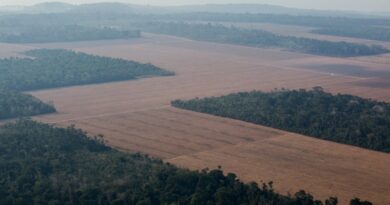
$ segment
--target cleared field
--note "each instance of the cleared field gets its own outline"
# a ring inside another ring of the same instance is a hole
[[[191,154],[246,142],[253,142],[281,134],[281,132],[274,129],[253,125],[248,123],[209,116],[168,107],[153,110],[143,111],[138,111],[126,114],[120,114],[106,117],[72,121],[64,123],[59,123],[59,125],[67,125],[74,122],[77,126],[86,130],[92,130],[91,134],[107,133],[107,143],[122,150],[147,153],[153,156],[165,159],[169,159],[179,156]]]
[[[217,165],[221,165],[224,170],[236,173],[245,181],[263,181],[273,179],[276,189],[284,193],[293,193],[302,188],[311,192],[317,197],[324,198],[337,195],[341,200],[341,204],[346,204],[349,202],[345,199],[356,197],[368,199],[379,204],[388,204],[390,201],[389,192],[390,181],[388,177],[389,168],[387,164],[390,160],[388,155],[359,149],[353,147],[331,143],[302,136],[293,134],[285,134],[276,136],[253,142],[224,147],[187,156],[182,156],[168,160],[168,162],[184,167],[188,167],[192,169],[200,169],[204,167],[217,168]]]
[[[266,91],[276,88],[310,88],[314,86],[322,86],[328,91],[346,93],[390,102],[390,88],[380,88],[358,84],[372,78],[343,75],[335,75],[325,72],[303,68],[299,65],[334,64],[358,64],[368,70],[386,70],[383,63],[367,62],[361,63],[355,59],[330,58],[272,50],[198,42],[172,37],[153,35],[146,35],[144,39],[125,41],[125,40],[35,45],[29,46],[51,48],[67,48],[94,54],[152,63],[160,67],[176,72],[177,76],[104,84],[81,86],[31,92],[44,101],[53,101],[60,114],[41,116],[35,119],[63,126],[73,124],[93,134],[104,134],[108,143],[116,148],[132,152],[141,151],[175,164],[193,169],[214,168],[220,165],[227,171],[233,171],[246,181],[274,181],[278,192],[293,192],[300,188],[308,189],[316,196],[321,197],[338,195],[343,203],[355,196],[384,205],[390,204],[390,166],[390,155],[323,141],[237,121],[174,109],[169,106],[171,100],[220,95],[241,91],[249,91],[255,89]]]
[[[143,90],[150,86],[158,85],[159,93],[163,92],[171,100],[177,98],[188,96],[194,97],[199,96],[221,95],[230,91],[240,91],[257,89],[266,90],[283,87],[290,88],[308,88],[319,85],[332,92],[348,93],[364,97],[387,101],[390,101],[390,90],[386,88],[379,88],[373,89],[367,86],[359,86],[354,83],[372,78],[343,75],[331,75],[331,73],[310,70],[306,68],[315,65],[328,64],[351,65],[364,67],[364,70],[389,70],[388,64],[381,62],[362,62],[355,58],[338,58],[324,57],[265,49],[254,48],[193,41],[179,38],[147,34],[142,40],[120,41],[104,41],[66,44],[68,43],[58,44],[34,45],[42,47],[55,48],[67,48],[89,53],[134,60],[146,63],[150,62],[160,67],[176,72],[177,76],[170,78],[146,80],[141,80],[135,83],[136,85],[130,88],[124,84],[118,86],[130,89],[139,90],[139,85]],[[100,86],[104,88],[113,86]],[[44,93],[45,91],[36,93]]]
[[[372,78],[374,79],[369,79],[358,82],[356,82],[356,85],[365,86],[376,88],[390,88],[390,78]]]
[[[18,57],[21,57],[24,56],[18,53],[25,51],[32,49],[33,49],[33,47],[22,45],[9,44],[5,43],[0,43],[0,58]]]
[[[278,191],[285,193],[294,193],[302,188],[309,190],[322,199],[336,194],[345,204],[347,198],[360,197],[385,204],[389,202],[389,192],[390,181],[388,176],[390,159],[389,155],[310,138],[252,124],[168,107],[154,110],[143,111],[91,119],[74,121],[62,124],[75,123],[79,128],[90,130],[90,134],[106,133],[107,137],[107,143],[112,146],[125,151],[146,153],[182,167],[194,169],[217,168],[220,164],[225,171],[237,173],[244,181],[268,181],[273,180]]]

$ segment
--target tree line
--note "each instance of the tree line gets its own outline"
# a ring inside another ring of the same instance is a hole
[[[293,25],[320,28],[330,27],[335,26],[339,27],[348,26],[390,26],[390,20],[387,18],[376,17],[378,18],[343,17],[321,16],[300,15],[278,14],[252,13],[228,13],[196,12],[191,13],[168,14],[162,15],[155,15],[155,19],[177,21],[177,20],[188,21],[220,22],[240,22],[263,23],[270,23],[286,25]],[[158,18],[156,17],[161,16]]]
[[[117,21],[125,20],[130,21],[154,21],[158,20],[171,21],[178,21],[176,20],[189,21],[220,22],[241,22],[264,23],[270,23],[288,25],[294,25],[321,28],[335,26],[339,27],[348,26],[390,26],[390,20],[385,17],[376,16],[366,17],[346,17],[340,16],[336,17],[332,16],[314,16],[306,14],[299,15],[285,14],[259,13],[240,13],[218,12],[161,12],[151,12],[139,13],[129,10],[118,5],[104,5],[102,4],[95,7],[92,5],[83,5],[84,9],[54,13],[23,14],[11,14],[0,16],[0,25],[5,26],[14,26],[12,25],[26,26],[36,23],[48,25],[55,25],[60,23],[65,24],[90,23],[108,20]]]
[[[0,59],[0,88],[19,91],[33,90],[58,87],[108,82],[115,81],[132,80],[144,77],[157,76],[167,76],[175,74],[150,64],[142,64],[137,62],[120,59],[90,55],[83,53],[65,50],[38,49],[25,52],[25,54],[32,58],[16,58]]]
[[[137,62],[106,57],[102,57],[65,50],[38,49],[25,52],[26,58],[14,58],[0,59],[0,120],[4,119],[24,117],[55,112],[56,110],[53,105],[47,104],[32,96],[20,92],[40,89],[53,88],[66,86],[81,85],[96,83],[101,83],[115,81],[132,80],[145,77],[174,75],[173,72],[167,71],[150,64],[142,64]]]
[[[298,133],[318,138],[356,146],[389,153],[390,149],[390,103],[379,102],[354,96],[341,94],[335,95],[324,92],[320,87],[313,90],[278,90],[268,93],[258,91],[238,93],[220,97],[215,97],[185,101],[179,100],[173,101],[172,105],[176,107],[245,121],[272,127]]]
[[[141,37],[141,32],[138,30],[120,30],[108,27],[101,27],[101,28],[76,25],[61,25],[39,26],[34,24],[30,25],[26,25],[23,27],[18,28],[14,30],[12,29],[0,32],[0,41],[10,43],[32,43],[55,42],[84,41],[95,40],[124,39],[133,38],[137,38]]]
[[[330,27],[326,27],[313,30],[312,32],[315,33],[331,35],[340,36],[359,38],[363,38],[367,39],[383,41],[390,41],[390,28],[386,28],[377,26],[349,26],[345,27],[329,26]]]
[[[134,27],[138,27],[143,31],[184,37],[196,40],[243,45],[255,47],[276,47],[298,52],[320,55],[342,57],[346,57],[370,55],[376,55],[390,52],[388,49],[378,45],[373,45],[371,46],[360,44],[344,42],[333,42],[299,37],[278,35],[270,32],[258,29],[245,29],[234,27],[228,27],[218,24],[185,23],[183,22],[170,22],[154,21],[152,22],[135,23]]]
[[[41,114],[46,114],[56,112],[56,110],[53,105],[43,103],[43,102],[36,98],[28,94],[24,94],[19,92],[0,90],[0,120],[14,118],[31,116]]]
[[[313,33],[327,34],[329,35],[351,37],[375,40],[390,41],[388,25],[390,27],[390,20],[385,18],[358,18],[338,17],[316,16],[298,15],[276,14],[245,14],[223,13],[210,13],[203,12],[199,13],[175,14],[165,15],[159,18],[160,19],[175,21],[175,20],[190,21],[219,22],[231,22],[270,23],[288,25],[306,26],[314,28]]]
[[[232,173],[225,174],[220,170],[212,170],[192,171],[177,168],[171,165],[140,154],[128,154],[119,152],[104,145],[104,138],[97,136],[93,138],[87,136],[84,132],[73,127],[61,128],[28,120],[21,120],[14,123],[3,125],[0,130],[0,204],[11,205],[37,204],[42,205],[88,204],[139,205],[149,205],[182,204],[188,205],[255,205],[259,204],[280,205],[335,205],[339,202],[336,197],[329,197],[325,202],[321,202],[305,191],[300,191],[293,195],[284,196],[275,192],[271,182],[259,185],[255,183],[244,184]],[[350,205],[373,205],[369,202],[357,199],[352,199]]]

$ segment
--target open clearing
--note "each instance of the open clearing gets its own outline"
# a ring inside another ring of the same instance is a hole
[[[5,43],[0,43],[0,58],[18,57],[24,57],[20,53],[27,50],[33,49],[33,47],[26,46],[22,45],[18,45]]]
[[[375,201],[382,198],[385,205],[388,201],[390,182],[388,174],[390,159],[388,154],[375,152],[306,137],[248,123],[172,108],[163,108],[154,110],[142,111],[99,118],[71,121],[84,130],[91,130],[91,134],[106,133],[109,145],[123,150],[133,152],[141,152],[162,158],[169,162],[182,167],[194,169],[217,168],[220,164],[225,171],[237,173],[244,181],[266,181],[273,180],[278,191],[294,193],[301,188],[315,193],[317,197],[325,198],[336,194],[343,199],[355,197],[361,197]]]
[[[175,109],[169,106],[171,100],[221,95],[239,91],[249,91],[254,89],[266,91],[276,88],[310,88],[314,86],[321,86],[333,93],[347,93],[379,100],[390,102],[390,87],[368,86],[364,82],[376,82],[375,78],[336,74],[305,68],[304,66],[333,64],[362,66],[366,70],[379,71],[388,70],[389,65],[382,61],[377,62],[373,59],[362,61],[358,58],[340,59],[285,52],[277,50],[261,49],[192,41],[179,38],[155,35],[145,35],[144,39],[34,45],[28,46],[38,48],[66,48],[94,54],[152,63],[160,67],[176,72],[176,76],[142,79],[138,80],[30,92],[44,101],[52,101],[58,110],[58,114],[37,117],[38,120],[63,126],[74,124],[92,134],[104,134],[109,145],[130,152],[142,152],[161,158],[176,165],[193,169],[214,168],[220,165],[227,171],[232,171],[245,181],[274,181],[276,190],[284,193],[297,191],[302,188],[321,198],[337,195],[343,204],[352,197],[359,197],[383,205],[390,204],[390,155],[302,136],[243,122]]]

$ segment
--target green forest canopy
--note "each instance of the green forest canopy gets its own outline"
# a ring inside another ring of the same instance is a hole
[[[23,91],[68,86],[117,81],[132,80],[145,77],[156,76],[165,76],[174,75],[173,72],[167,71],[150,64],[143,64],[136,62],[127,60],[96,56],[83,53],[64,50],[59,50],[40,49],[28,51],[24,54],[34,58],[16,58],[0,59],[0,88],[11,90]]]
[[[21,93],[19,92],[0,90],[0,120],[8,119],[12,118],[32,116],[34,115],[51,113],[56,111],[53,105],[46,104],[42,102],[38,99],[30,95]]]
[[[238,180],[234,174],[224,175],[221,170],[195,172],[177,168],[171,165],[147,157],[139,154],[127,154],[111,149],[103,144],[103,138],[99,137],[92,139],[86,136],[84,132],[73,127],[59,128],[27,120],[20,121],[0,127],[0,205],[13,205],[36,204],[43,205],[50,204],[63,205],[67,204],[134,205],[164,205],[168,204],[203,205],[250,205],[259,204],[282,205],[322,205],[323,203],[314,199],[311,195],[303,191],[298,192],[292,196],[283,196],[274,191],[271,183],[260,186],[254,183],[245,184]],[[353,199],[350,205],[371,205],[371,203]],[[326,200],[326,205],[337,205],[337,198],[332,197]]]
[[[303,90],[281,90],[268,93],[258,91],[238,93],[220,97],[215,97],[185,101],[179,100],[173,101],[172,105],[176,107],[245,121],[303,134],[314,137],[389,153],[390,151],[390,103],[379,102],[349,95],[333,95],[329,93],[323,92],[321,88],[317,88],[309,91]]]

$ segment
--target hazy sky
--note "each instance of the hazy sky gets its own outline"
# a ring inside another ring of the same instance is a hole
[[[350,10],[373,11],[390,11],[390,0],[119,0],[115,1],[109,0],[56,0],[76,4],[84,3],[103,2],[122,2],[138,4],[163,5],[174,5],[197,4],[203,4],[210,3],[208,4],[231,3],[264,3],[268,4],[281,5],[290,7],[305,8],[323,9],[342,10]],[[0,5],[29,5],[42,2],[46,2],[49,0],[0,0]]]

